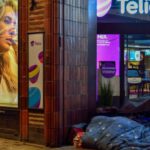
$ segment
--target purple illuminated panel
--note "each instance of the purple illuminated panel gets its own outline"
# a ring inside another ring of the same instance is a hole
[[[97,35],[97,69],[99,68],[99,64],[100,62],[109,61],[114,61],[116,65],[116,74],[114,75],[119,76],[120,68],[120,60],[119,62],[120,58],[120,36],[117,34],[102,34],[100,35],[101,34]]]

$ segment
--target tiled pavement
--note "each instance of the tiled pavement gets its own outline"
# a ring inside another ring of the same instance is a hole
[[[57,148],[49,148],[42,145],[38,145],[30,143],[28,143],[17,141],[5,139],[0,138],[0,150],[88,150],[86,149],[78,148],[76,149],[76,148],[72,146],[68,146]]]

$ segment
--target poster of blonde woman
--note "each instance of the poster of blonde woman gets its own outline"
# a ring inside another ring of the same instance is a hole
[[[16,0],[0,0],[0,107],[18,107],[18,59],[17,61],[18,57],[18,1]]]

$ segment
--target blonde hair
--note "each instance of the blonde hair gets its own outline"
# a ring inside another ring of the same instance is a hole
[[[2,18],[5,12],[5,7],[8,6],[12,7],[12,9],[13,9],[15,13],[17,13],[18,7],[17,1],[15,0],[7,0],[3,1],[5,0],[0,0],[0,20]]]
[[[7,86],[8,91],[14,93],[16,93],[18,90],[18,67],[17,56],[18,58],[17,54],[18,52],[17,47],[18,49],[17,45],[16,48],[12,46],[11,46],[9,50],[3,54],[0,55],[0,80],[2,80],[2,78],[3,78]],[[15,13],[16,13],[18,8],[17,3],[17,1],[15,0],[5,0],[3,3],[2,0],[0,0],[1,4],[0,2],[0,20],[2,16],[3,18],[3,16],[5,12],[5,7],[8,6],[12,7]]]

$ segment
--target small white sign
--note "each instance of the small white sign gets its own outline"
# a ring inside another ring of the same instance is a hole
[[[136,77],[132,78],[134,77],[129,77],[128,79],[128,83],[135,84],[141,83],[142,82],[142,78],[140,77]]]

